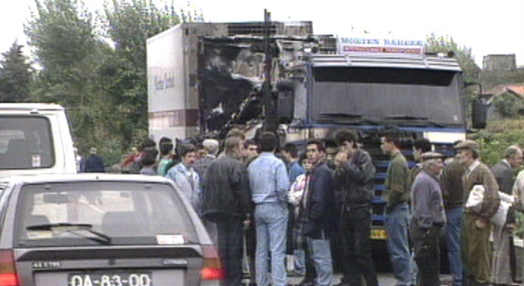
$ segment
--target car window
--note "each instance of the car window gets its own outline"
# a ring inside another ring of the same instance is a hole
[[[22,188],[17,211],[18,244],[27,246],[36,245],[47,245],[51,246],[68,244],[83,245],[95,243],[97,233],[110,238],[110,244],[157,244],[167,236],[172,243],[198,241],[194,225],[182,202],[171,185],[159,183],[113,182],[78,182],[71,183],[36,185],[28,185]]]
[[[40,116],[0,116],[0,169],[24,169],[47,168],[52,167],[55,163],[51,133],[51,126],[49,121],[46,117]]]
[[[3,231],[4,227],[4,222],[6,214],[7,205],[9,200],[9,194],[10,194],[8,185],[1,185],[0,183],[0,233]]]

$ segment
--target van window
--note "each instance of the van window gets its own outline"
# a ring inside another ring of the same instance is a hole
[[[2,115],[0,118],[0,170],[5,169],[30,169],[47,168],[52,167],[55,163],[55,155],[52,146],[53,146],[50,121],[45,117],[39,116],[10,116]]]
[[[102,234],[110,238],[110,244],[114,245],[125,244],[158,244],[158,238],[164,235],[183,237],[185,241],[197,241],[197,237],[193,222],[182,202],[171,185],[158,183],[116,182],[77,182],[71,183],[32,185],[25,186],[21,189],[19,202],[16,215],[18,246],[27,246],[91,245],[99,238],[92,231]]]

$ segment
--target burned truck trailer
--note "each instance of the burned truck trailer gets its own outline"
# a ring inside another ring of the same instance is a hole
[[[238,127],[252,136],[272,116],[267,109],[267,101],[273,102],[276,107],[280,133],[287,142],[294,142],[300,145],[313,138],[328,139],[340,128],[349,128],[357,134],[362,147],[371,153],[377,169],[375,180],[376,190],[373,205],[373,225],[371,237],[378,241],[385,240],[384,218],[385,202],[382,196],[389,158],[380,151],[380,136],[383,131],[393,129],[401,133],[406,143],[421,138],[429,139],[434,149],[451,155],[453,141],[465,139],[467,128],[460,67],[456,59],[437,54],[431,55],[426,54],[421,43],[409,39],[337,38],[327,35],[314,37],[311,22],[297,22],[289,23],[271,22],[269,28],[263,23],[187,23],[176,26],[148,40],[147,44],[148,66],[149,127],[151,136],[156,140],[164,136],[174,139],[213,134],[218,137],[231,127]],[[407,143],[402,151],[413,166],[412,150]],[[271,77],[269,82],[265,74],[269,69]],[[269,42],[264,36],[268,30],[270,35]],[[267,54],[271,60],[268,68],[266,58]]]
[[[263,119],[264,111],[262,105],[262,87],[264,82],[265,52],[264,23],[186,23],[174,27],[147,40],[149,132],[152,137],[157,140],[162,136],[181,139],[202,134],[219,133],[233,126],[251,126]],[[271,37],[271,52],[276,55],[271,72],[276,80],[282,77],[278,75],[285,67],[279,66],[279,49],[276,43],[286,38],[306,46],[311,42],[312,22],[297,22],[287,23],[273,22],[268,26]]]

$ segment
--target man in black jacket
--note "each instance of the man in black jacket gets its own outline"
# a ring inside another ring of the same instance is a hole
[[[334,179],[336,190],[340,192],[341,203],[341,221],[340,228],[343,245],[345,263],[343,267],[343,276],[340,285],[347,285],[358,286],[362,285],[362,278],[364,278],[367,286],[378,286],[378,281],[371,255],[371,242],[370,238],[371,218],[371,202],[374,196],[374,184],[375,168],[369,153],[358,148],[355,136],[350,130],[342,129],[337,132],[335,136],[336,142],[340,147],[340,151],[335,160],[338,165],[335,171]]]
[[[495,177],[499,185],[500,191],[506,194],[511,195],[516,177],[515,170],[519,168],[523,161],[523,152],[519,147],[514,145],[507,148],[505,152],[505,158],[501,161],[493,166],[491,170]]]
[[[330,239],[335,234],[337,226],[337,214],[335,205],[334,190],[332,172],[324,161],[326,156],[326,151],[324,145],[319,141],[312,140],[307,143],[306,150],[307,157],[314,167],[307,173],[306,180],[308,184],[300,204],[300,211],[298,223],[302,225],[302,233],[305,237],[310,256],[314,264],[317,275],[315,285],[322,286],[327,286],[331,285],[333,277],[333,269],[330,245]]]
[[[247,170],[244,163],[240,160],[244,152],[244,146],[242,140],[236,137],[232,137],[225,140],[225,155],[212,162],[207,169],[206,178],[207,178],[203,205],[203,214],[204,218],[216,223],[218,235],[218,242],[219,254],[226,272],[226,276],[224,281],[226,286],[242,286],[242,268],[241,264],[243,251],[243,231],[244,223],[248,222],[252,210],[251,201],[251,193],[249,190],[249,182]]]

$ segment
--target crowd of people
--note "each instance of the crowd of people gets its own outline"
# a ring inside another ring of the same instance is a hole
[[[263,132],[254,140],[247,140],[241,131],[232,129],[221,144],[215,139],[206,139],[197,146],[189,143],[175,143],[163,137],[156,148],[155,141],[149,140],[137,147],[137,153],[126,163],[132,172],[150,175],[161,175],[173,180],[201,218],[218,248],[225,272],[224,285],[241,285],[246,266],[242,262],[247,260],[251,285],[288,285],[288,274],[304,275],[299,285],[332,286],[334,267],[343,273],[339,286],[379,286],[372,256],[371,239],[372,202],[375,197],[375,167],[372,157],[358,143],[358,138],[350,129],[337,130],[333,138],[338,147],[329,154],[323,141],[311,140],[306,143],[303,154],[290,142],[281,147],[277,136],[270,132]],[[512,231],[516,225],[516,213],[522,210],[524,199],[524,171],[515,176],[523,160],[523,151],[517,146],[509,146],[501,162],[490,168],[480,161],[479,144],[469,140],[455,142],[456,157],[448,158],[432,149],[431,141],[419,139],[413,143],[413,154],[417,163],[411,168],[401,150],[401,139],[397,133],[381,135],[381,149],[389,158],[384,187],[386,241],[394,276],[399,286],[440,286],[440,239],[444,237],[454,286],[513,285],[522,275],[516,265]]]

